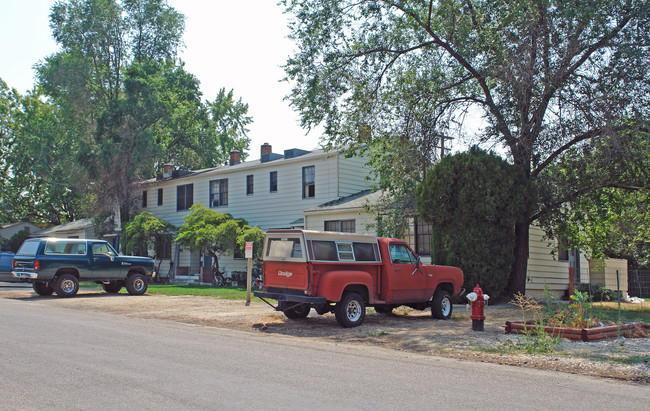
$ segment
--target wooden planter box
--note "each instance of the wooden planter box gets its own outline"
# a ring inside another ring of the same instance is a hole
[[[548,326],[544,328],[544,332],[553,336],[557,336],[573,340],[590,341],[595,341],[610,338],[614,338],[627,332],[640,328],[650,331],[650,324],[639,322],[620,325],[600,327],[584,328],[579,328],[557,327]],[[522,321],[506,321],[505,333],[523,334],[526,332],[533,334],[537,334],[537,326],[531,319],[524,324]]]

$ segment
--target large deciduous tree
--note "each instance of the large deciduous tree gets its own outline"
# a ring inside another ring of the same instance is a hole
[[[480,113],[485,123],[480,142],[503,145],[513,163],[533,183],[539,181],[547,168],[573,147],[583,147],[605,139],[615,146],[629,138],[629,131],[647,130],[650,89],[649,81],[650,5],[646,0],[605,0],[586,2],[544,1],[408,0],[337,1],[325,0],[283,0],[292,16],[291,30],[299,48],[286,64],[287,78],[295,83],[289,100],[301,112],[303,125],[313,126],[324,121],[331,145],[358,144],[360,140],[370,147],[378,140],[411,141],[414,133],[431,141],[453,134],[464,121],[463,113]],[[509,292],[524,292],[527,266],[529,227],[547,205],[556,206],[556,202],[541,203],[514,226],[515,237],[514,262],[509,282]],[[614,173],[599,187],[583,186],[581,180],[573,189],[575,196],[618,184],[619,174]]]
[[[54,38],[61,47],[59,52],[47,58],[38,65],[39,80],[45,91],[61,108],[67,129],[79,147],[76,157],[93,183],[86,186],[96,195],[96,214],[121,208],[122,218],[127,220],[133,204],[134,182],[154,176],[167,161],[188,168],[215,166],[224,162],[231,148],[247,148],[246,126],[250,121],[245,103],[233,101],[232,91],[226,98],[221,93],[213,103],[202,104],[198,80],[185,70],[178,58],[184,27],[184,16],[168,5],[166,0],[70,0],[57,2],[53,7],[50,19]],[[225,132],[220,125],[229,121],[236,125]]]
[[[38,87],[24,95],[10,89],[0,79],[0,147],[0,219],[10,222],[29,220],[36,223],[59,224],[84,216],[85,210],[84,203],[89,200],[76,186],[82,176],[81,170],[75,160],[75,152],[79,147],[72,139],[63,125],[59,107],[46,100]]]

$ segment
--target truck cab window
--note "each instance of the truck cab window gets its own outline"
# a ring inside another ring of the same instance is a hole
[[[416,262],[416,258],[408,248],[403,244],[389,244],[391,260],[394,264],[413,264]]]

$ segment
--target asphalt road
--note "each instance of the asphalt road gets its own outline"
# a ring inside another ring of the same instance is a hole
[[[339,345],[283,336],[239,332],[214,328],[49,307],[32,300],[23,301],[0,298],[0,390],[0,409],[112,409],[165,410],[213,409],[220,410],[243,409],[365,409],[369,410],[454,409],[568,409],[585,410],[608,409],[647,410],[650,403],[649,387],[580,376],[441,358],[361,346]]]

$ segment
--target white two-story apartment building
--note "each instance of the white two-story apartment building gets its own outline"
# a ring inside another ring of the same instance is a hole
[[[215,210],[229,213],[235,218],[245,218],[251,226],[257,225],[262,229],[303,227],[303,211],[321,204],[368,189],[366,160],[359,157],[347,158],[338,151],[326,152],[322,150],[308,151],[297,149],[285,150],[283,154],[273,153],[271,145],[265,143],[261,148],[260,160],[241,162],[241,156],[238,150],[232,150],[229,165],[194,171],[174,170],[171,165],[166,165],[162,176],[142,183],[142,210],[151,212],[155,216],[180,227],[191,206],[198,203]],[[188,250],[170,246],[165,252],[168,261],[176,261],[176,273],[193,275],[199,272],[201,264],[201,256]],[[234,256],[222,256],[219,263],[220,269],[230,272],[245,269],[245,261]],[[169,268],[168,263],[162,263],[161,272],[166,273]]]

